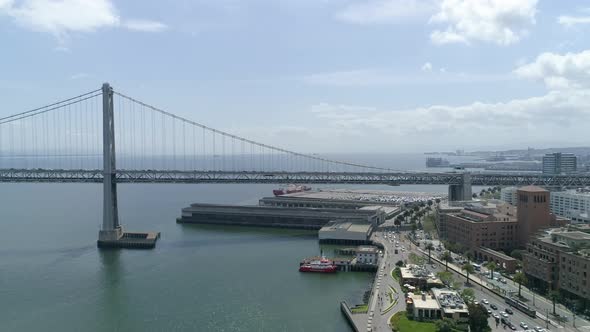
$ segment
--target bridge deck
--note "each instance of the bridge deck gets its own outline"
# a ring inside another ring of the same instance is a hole
[[[379,173],[375,172],[361,173],[333,172],[288,172],[222,171],[188,171],[166,170],[116,170],[116,179],[117,183],[293,183],[326,184],[383,184],[387,185],[418,184],[458,185],[463,184],[462,173],[399,172],[393,173]],[[575,187],[590,186],[590,175],[556,175],[552,176],[537,174],[470,173],[471,184],[484,186],[497,185],[529,185]],[[48,169],[0,169],[0,182],[45,182],[68,183],[103,183],[103,170],[70,170]]]

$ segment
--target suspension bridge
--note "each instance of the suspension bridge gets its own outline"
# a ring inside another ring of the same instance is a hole
[[[452,172],[443,173],[398,171],[388,168],[335,160],[314,154],[299,153],[279,147],[258,142],[201,124],[150,105],[115,90],[106,82],[102,88],[31,110],[0,118],[0,182],[21,182],[102,183],[104,192],[103,203],[103,224],[99,234],[99,246],[115,245],[123,238],[141,238],[141,234],[125,234],[119,224],[117,206],[117,183],[299,183],[348,184],[434,184],[449,185],[449,198],[456,200],[470,199],[472,185],[536,185],[565,187],[590,185],[590,176],[549,176],[525,174],[503,174]]]

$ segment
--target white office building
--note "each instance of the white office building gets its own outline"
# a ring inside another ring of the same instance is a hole
[[[550,207],[552,212],[557,215],[575,220],[584,221],[583,215],[587,215],[590,210],[590,192],[586,190],[569,190],[571,191],[555,192],[551,192],[550,197]]]
[[[506,187],[501,189],[501,193],[500,198],[503,201],[512,205],[516,205],[517,201],[517,187]]]
[[[542,163],[543,165],[542,170],[543,174],[565,174],[572,173],[576,172],[577,168],[577,158],[574,154],[568,153],[550,153],[543,156]]]

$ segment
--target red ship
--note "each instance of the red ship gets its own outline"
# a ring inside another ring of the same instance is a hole
[[[309,272],[330,273],[335,273],[337,270],[337,266],[333,263],[334,262],[323,257],[319,260],[314,260],[307,263],[300,264],[299,272]]]
[[[282,195],[300,192],[307,191],[311,190],[311,187],[300,185],[289,185],[286,189],[282,188],[277,189],[273,190],[273,194],[276,196],[280,196]]]

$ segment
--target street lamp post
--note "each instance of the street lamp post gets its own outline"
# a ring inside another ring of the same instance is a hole
[[[546,310],[546,328],[549,329],[549,310],[548,308],[544,309]]]

